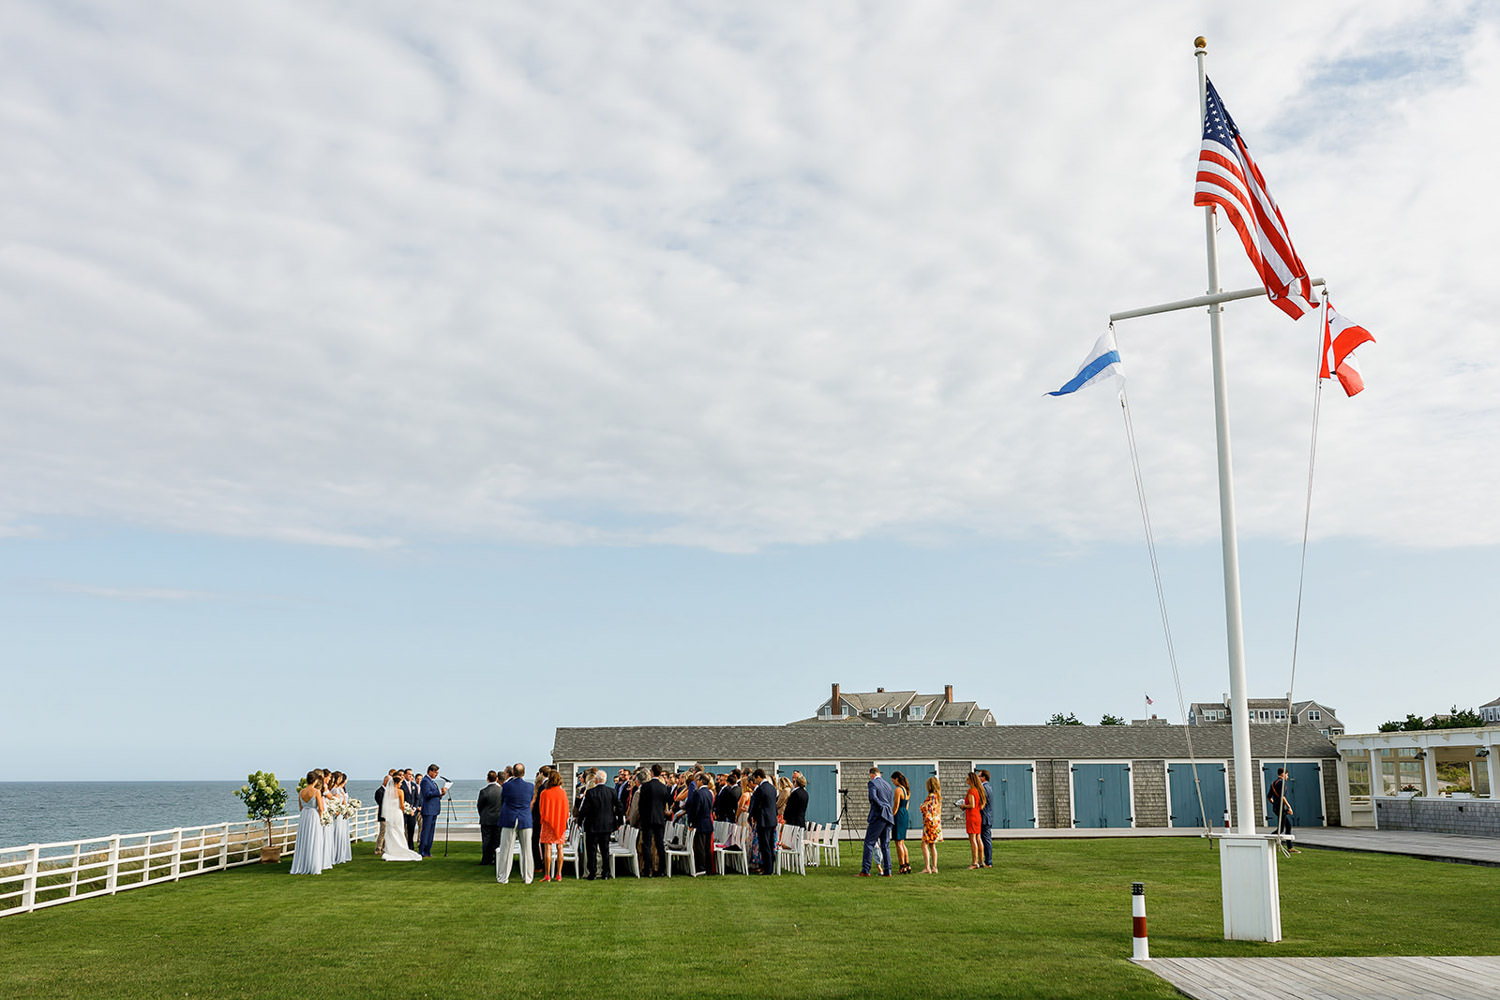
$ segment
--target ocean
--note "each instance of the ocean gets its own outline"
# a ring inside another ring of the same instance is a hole
[[[0,782],[0,848],[87,838],[246,820],[244,806],[232,793],[245,782],[239,780],[213,781],[87,782]],[[485,782],[476,780],[456,780],[452,793],[455,803],[473,803]],[[350,795],[372,806],[378,778],[350,779]],[[288,782],[290,809],[295,810],[295,780]]]

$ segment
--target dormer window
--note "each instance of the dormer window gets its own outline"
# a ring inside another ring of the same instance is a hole
[[[1309,721],[1316,722],[1321,721],[1321,712],[1317,709],[1310,709],[1308,712],[1308,717]],[[1324,734],[1326,736],[1326,730]]]
[[[923,719],[925,715],[925,705],[912,705],[910,709],[910,718],[915,721]]]

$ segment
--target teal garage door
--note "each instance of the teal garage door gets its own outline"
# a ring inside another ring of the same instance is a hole
[[[1199,828],[1206,827],[1226,828],[1228,823],[1228,812],[1226,782],[1227,767],[1222,763],[1200,762],[1196,764],[1198,782],[1195,788],[1193,762],[1173,761],[1168,763],[1167,772],[1169,795],[1169,824],[1173,827]],[[1202,798],[1202,810],[1198,804],[1200,789]]]
[[[1293,762],[1285,765],[1289,773],[1289,801],[1293,811],[1291,822],[1292,827],[1307,826],[1323,826],[1325,822],[1319,764],[1312,762]],[[1263,764],[1263,790],[1268,791],[1281,763]],[[1278,824],[1278,819],[1271,815],[1270,803],[1263,798],[1261,805],[1266,817],[1266,825],[1274,827]]]
[[[830,825],[838,819],[838,770],[835,764],[820,764],[778,763],[776,774],[790,778],[793,771],[800,771],[807,779],[807,789],[809,794],[807,816],[807,822]]]
[[[920,836],[921,820],[918,808],[925,799],[927,779],[937,774],[936,763],[878,763],[882,777],[893,784],[893,774],[898,771],[907,779],[911,792],[911,801],[908,807],[909,835]],[[860,794],[858,803],[854,801],[855,795],[851,792],[850,811],[858,816],[858,826],[863,827],[868,816],[869,805],[867,794]]]
[[[1078,763],[1071,767],[1073,800],[1074,826],[1080,828],[1128,828],[1132,826],[1133,815],[1130,792],[1130,765],[1107,763]]]
[[[1029,829],[1035,827],[1034,787],[1034,766],[1029,764],[980,762],[974,765],[974,770],[987,770],[991,775],[990,786],[994,801],[992,829]]]

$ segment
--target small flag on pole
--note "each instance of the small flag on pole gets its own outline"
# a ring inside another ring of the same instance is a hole
[[[1193,205],[1198,206],[1219,206],[1237,232],[1249,259],[1261,278],[1271,302],[1295,320],[1313,310],[1310,279],[1293,246],[1284,219],[1243,139],[1211,82],[1206,80],[1206,107]]]
[[[1150,698],[1149,694],[1145,694],[1145,701],[1148,707],[1154,704],[1154,701]]]
[[[1374,342],[1373,336],[1364,328],[1343,317],[1333,308],[1330,300],[1326,304],[1323,338],[1323,353],[1320,374],[1321,378],[1337,377],[1347,396],[1351,397],[1364,389],[1364,383],[1353,350],[1367,342]]]
[[[1047,393],[1053,397],[1075,392],[1081,388],[1107,380],[1124,381],[1120,355],[1116,344],[1113,326],[1097,341],[1092,350],[1073,378],[1064,384],[1059,390]]]

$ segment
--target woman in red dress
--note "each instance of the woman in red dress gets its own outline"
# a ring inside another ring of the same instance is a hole
[[[567,797],[561,786],[561,775],[555,768],[548,776],[546,785],[539,795],[538,805],[541,823],[539,834],[544,853],[544,873],[542,881],[560,881],[562,864],[562,846],[566,836],[569,814]]]
[[[968,776],[968,786],[962,805],[965,816],[965,825],[971,849],[971,870],[982,867],[981,815],[986,803],[986,797],[980,777],[977,773],[971,771]]]

